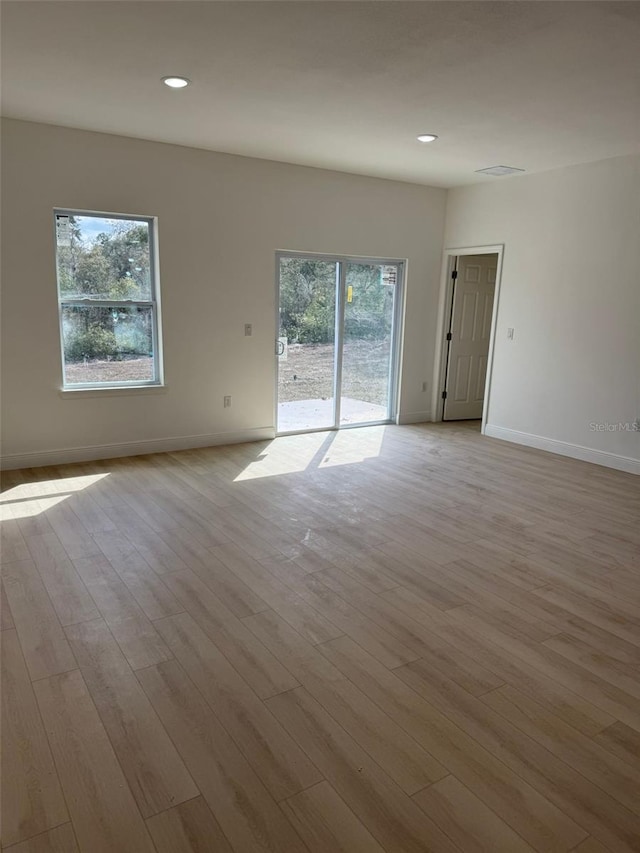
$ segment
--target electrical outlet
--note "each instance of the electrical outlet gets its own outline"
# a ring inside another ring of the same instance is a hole
[[[232,397],[230,396],[224,396],[224,408],[228,408],[231,407],[232,401]]]
[[[514,338],[514,328],[508,328],[507,331],[507,339],[509,340],[513,340]]]
[[[247,336],[252,336],[252,324],[245,324],[244,329],[244,335]]]

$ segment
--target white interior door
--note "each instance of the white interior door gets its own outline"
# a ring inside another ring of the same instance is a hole
[[[480,419],[482,415],[497,266],[497,254],[459,256],[457,268],[457,277],[453,283],[452,305],[446,377],[443,420]]]

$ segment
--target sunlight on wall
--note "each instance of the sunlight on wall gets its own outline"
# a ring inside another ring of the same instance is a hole
[[[107,473],[62,479],[32,482],[20,484],[0,494],[0,521],[33,517],[45,512],[65,500],[73,494],[77,493],[109,476]]]
[[[313,468],[321,468],[358,463],[380,455],[386,426],[380,426],[363,429],[321,432],[284,436],[274,439],[259,456],[256,461],[252,462],[235,478],[234,482],[244,481],[301,472]]]

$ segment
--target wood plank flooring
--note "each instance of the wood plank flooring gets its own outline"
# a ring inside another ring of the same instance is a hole
[[[2,850],[14,853],[413,853],[640,853],[640,481],[634,476],[481,437],[476,423],[364,428],[286,437],[274,441],[5,473],[2,495]]]

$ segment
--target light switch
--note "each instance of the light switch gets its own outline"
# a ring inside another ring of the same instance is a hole
[[[252,324],[245,324],[244,328],[244,332],[245,336],[251,336],[252,334]]]
[[[507,331],[507,339],[509,340],[513,340],[514,338],[514,328],[508,328]]]

